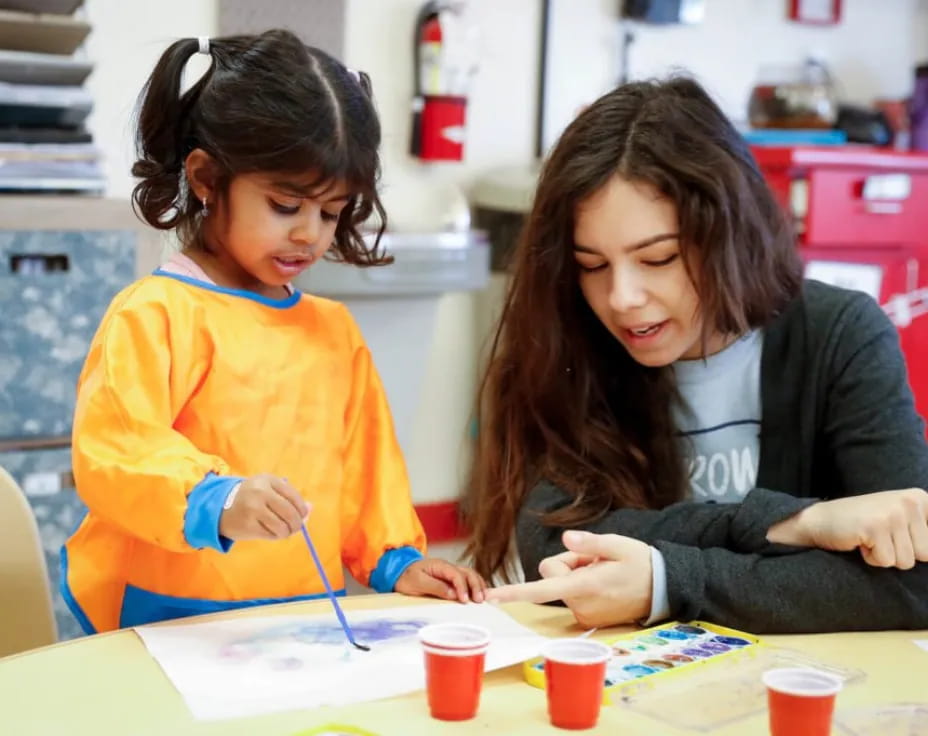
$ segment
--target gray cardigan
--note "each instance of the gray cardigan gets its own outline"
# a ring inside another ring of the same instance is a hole
[[[840,553],[767,543],[766,530],[818,500],[911,487],[928,489],[928,450],[922,421],[916,413],[895,328],[871,297],[808,280],[797,298],[765,328],[761,370],[762,421],[757,485],[740,504],[716,504],[686,501],[658,510],[617,509],[583,529],[631,536],[655,546],[665,557],[671,617],[682,620],[701,619],[757,633],[928,628],[928,563],[919,563],[908,571],[867,566],[858,552]],[[545,481],[528,493],[517,522],[517,545],[527,580],[536,579],[539,560],[563,550],[559,529],[541,526],[537,515],[563,506],[571,500],[565,492]]]

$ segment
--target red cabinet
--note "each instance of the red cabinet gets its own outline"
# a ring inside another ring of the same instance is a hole
[[[925,228],[928,219],[928,173],[914,174],[900,172],[879,174],[863,168],[819,169],[810,171],[808,181],[808,200],[804,242],[811,244],[872,244],[917,242],[919,236],[928,243],[928,232]]]
[[[898,328],[918,411],[928,419],[928,155],[905,153],[867,147],[756,147],[752,150],[768,183],[793,218],[798,234],[799,246],[806,265],[806,276],[867,292],[876,298]]]

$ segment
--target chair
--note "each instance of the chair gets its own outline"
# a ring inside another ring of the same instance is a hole
[[[15,480],[7,471],[0,467],[0,657],[53,643],[58,640],[47,570],[36,522],[26,497]]]

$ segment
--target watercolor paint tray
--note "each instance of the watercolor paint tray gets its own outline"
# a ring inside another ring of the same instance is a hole
[[[766,691],[760,679],[764,671],[779,667],[810,667],[830,672],[842,678],[846,684],[863,678],[863,672],[844,668],[820,661],[803,653],[769,645],[755,635],[698,621],[674,622],[601,640],[613,647],[613,657],[607,665],[604,703],[629,709],[678,728],[706,731],[758,714],[766,709]],[[525,679],[534,686],[544,688],[543,660],[536,658],[523,664]]]
[[[601,640],[612,647],[613,655],[607,665],[605,686],[608,699],[612,696],[633,691],[644,681],[665,681],[711,663],[732,658],[761,645],[759,638],[747,633],[698,621],[688,622],[668,622],[662,625]],[[525,679],[533,686],[545,688],[543,659],[537,658],[523,664]]]

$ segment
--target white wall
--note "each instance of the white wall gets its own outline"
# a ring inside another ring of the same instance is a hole
[[[440,223],[448,202],[456,197],[455,187],[465,191],[480,173],[500,165],[526,165],[533,160],[540,15],[538,0],[471,0],[471,10],[480,27],[480,68],[475,77],[469,105],[465,159],[462,163],[424,164],[407,155],[410,130],[410,104],[413,88],[412,28],[421,0],[349,0],[346,64],[370,73],[383,126],[384,199],[392,224],[402,229],[427,229]],[[467,470],[468,425],[478,378],[474,347],[481,339],[475,305],[483,295],[448,294],[439,302],[431,354],[426,370],[407,454],[414,497],[419,502],[455,499]]]
[[[467,114],[467,137],[464,163],[422,164],[408,155],[411,118],[410,107],[413,89],[413,23],[423,0],[348,0],[346,63],[370,74],[383,127],[384,195],[391,218],[399,227],[427,227],[435,221],[435,209],[443,206],[450,182],[466,188],[480,172],[499,165],[528,163],[533,155],[540,5],[538,0],[470,0],[470,10],[479,25],[479,70],[474,79]]]
[[[476,78],[470,104],[466,160],[461,164],[420,165],[406,155],[409,131],[408,105],[412,87],[412,24],[422,0],[344,0],[349,4],[345,61],[369,72],[373,79],[383,122],[386,195],[398,224],[428,223],[446,195],[449,182],[467,187],[480,172],[492,167],[531,161],[533,146],[540,0],[469,0],[481,31],[480,49],[481,69]],[[816,28],[786,21],[784,0],[706,0],[706,20],[698,26],[659,27],[633,24],[636,40],[630,51],[632,77],[659,75],[678,65],[690,68],[717,94],[728,114],[741,118],[759,64],[797,61],[810,51],[819,51],[829,60],[849,99],[865,102],[874,96],[907,95],[911,85],[913,63],[928,60],[928,0],[845,0],[843,21],[836,27]],[[86,0],[85,12],[93,28],[86,50],[96,67],[87,84],[96,102],[89,124],[105,154],[110,195],[125,196],[131,191],[131,116],[137,96],[161,51],[176,37],[216,33],[218,0]],[[619,78],[617,0],[553,0],[548,115],[556,132],[582,106]],[[192,74],[202,70],[206,59],[191,62]]]
[[[217,24],[217,0],[159,0],[152,2],[141,0],[85,0],[85,14],[93,29],[85,51],[96,67],[86,83],[96,104],[87,124],[103,152],[108,196],[128,197],[133,186],[130,171],[134,158],[132,117],[137,97],[162,51],[176,39],[182,37],[214,34]],[[207,64],[204,58],[191,60],[189,68],[194,75],[202,73]]]
[[[656,26],[625,21],[636,37],[629,51],[629,78],[662,76],[678,66],[687,68],[710,89],[728,115],[737,121],[745,120],[747,101],[760,65],[799,64],[810,52],[820,55],[830,66],[845,100],[867,104],[875,97],[903,97],[911,91],[914,63],[928,56],[928,2],[924,0],[846,0],[840,25],[816,26],[793,23],[786,18],[786,0],[705,0],[705,21],[696,25]],[[604,34],[613,34],[617,42],[616,3],[593,0],[551,0],[558,13],[573,12],[575,4],[584,6],[586,16],[553,29],[556,41],[551,47],[557,57],[548,62],[552,71],[549,84],[563,92],[552,100],[551,115],[564,125],[578,106],[596,97],[579,78],[607,77],[599,92],[609,89],[607,69],[613,82],[619,78],[618,49],[600,50],[599,65],[589,72],[591,49],[602,49]]]
[[[620,25],[618,21],[617,10],[621,0],[550,0],[549,28],[547,33],[545,111],[543,146],[548,151],[559,135],[580,109],[614,86],[619,78],[620,63],[619,56]]]
[[[909,30],[909,34],[915,49],[916,61],[920,64],[928,63],[928,0],[918,0],[917,4],[916,17]]]
[[[409,103],[412,87],[412,27],[421,0],[347,0],[349,17],[345,62],[371,74],[384,129],[385,197],[397,197],[395,221],[412,225],[428,221],[431,206],[427,198],[435,191],[438,204],[449,181],[466,186],[478,172],[499,164],[528,162],[532,156],[539,14],[537,0],[471,0],[482,30],[480,53],[482,68],[475,81],[469,113],[467,160],[462,164],[419,165],[406,155],[409,133]],[[138,94],[163,49],[179,37],[216,34],[219,0],[160,0],[156,3],[139,0],[86,0],[85,13],[93,29],[85,51],[96,67],[87,84],[96,103],[88,124],[105,155],[110,196],[127,196],[131,190],[132,116]],[[207,60],[195,58],[189,63],[192,77],[203,72]],[[418,197],[414,203],[398,193],[407,189]]]

